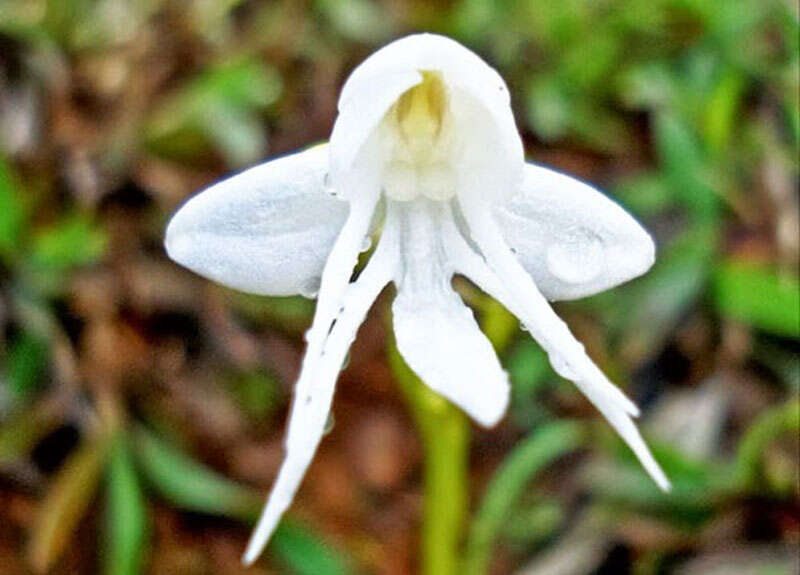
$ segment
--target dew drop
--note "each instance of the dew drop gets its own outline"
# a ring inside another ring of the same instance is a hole
[[[323,183],[324,191],[330,195],[334,196],[336,195],[336,191],[332,183],[332,179],[330,173],[326,172],[323,179]]]
[[[372,244],[372,240],[371,240],[370,236],[365,236],[361,243],[360,250],[362,253],[367,251],[371,248]]]
[[[563,378],[571,380],[575,380],[576,378],[574,373],[562,356],[555,354],[550,354],[549,356],[550,362],[554,370]]]
[[[315,298],[319,291],[321,283],[321,278],[317,276],[312,276],[314,277],[309,278],[303,282],[299,289],[300,294],[305,297],[311,299]]]
[[[333,429],[335,425],[335,419],[333,413],[329,413],[327,418],[325,424],[323,431],[323,436],[329,434]]]
[[[590,231],[583,229],[578,229],[569,234],[558,242],[548,247],[546,255],[546,261],[549,271],[559,279],[567,283],[574,284],[584,283],[593,279],[602,271],[603,263],[603,244],[599,237]]]

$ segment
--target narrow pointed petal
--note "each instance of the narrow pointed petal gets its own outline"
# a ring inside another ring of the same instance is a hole
[[[452,273],[441,245],[441,219],[451,218],[445,207],[431,205],[422,206],[410,205],[402,208],[403,275],[398,284],[398,294],[393,305],[393,320],[398,349],[408,364],[427,385],[460,407],[481,425],[488,427],[495,425],[505,413],[509,398],[509,386],[508,379],[489,341],[480,330],[470,309],[466,307],[451,286]]]
[[[167,252],[172,259],[195,272],[229,287],[252,293],[268,295],[291,295],[308,291],[308,286],[318,282],[332,245],[347,217],[348,205],[324,192],[324,180],[328,167],[328,147],[324,145],[267,162],[223,181],[193,197],[174,215],[167,228],[165,243]]]
[[[371,305],[385,285],[393,278],[397,265],[397,246],[395,236],[386,230],[380,243],[367,266],[356,281],[349,286],[343,300],[343,306],[315,361],[305,363],[297,385],[288,428],[286,443],[286,456],[261,516],[243,557],[244,564],[252,564],[262,552],[284,513],[291,503],[321,440],[330,410],[336,379],[341,369],[348,350]]]
[[[638,414],[638,410],[622,392],[608,380],[587,355],[582,345],[573,336],[566,325],[555,313],[529,276],[505,244],[494,220],[487,216],[486,205],[473,204],[465,206],[463,211],[473,238],[486,256],[486,261],[476,254],[467,256],[468,245],[451,247],[451,253],[459,252],[457,266],[483,289],[502,303],[522,321],[531,334],[548,353],[553,368],[562,376],[573,381],[601,412],[634,452],[653,479],[664,490],[669,489],[669,481],[652,456],[631,419]]]
[[[525,167],[522,189],[509,202],[498,206],[494,211],[506,241],[545,297],[550,300],[574,299],[591,295],[608,289],[642,274],[650,268],[655,259],[655,247],[648,233],[622,208],[603,194],[581,181],[549,169],[529,163]]]
[[[330,253],[321,278],[318,300],[312,325],[306,334],[307,346],[301,370],[311,373],[316,369],[314,364],[320,359],[324,343],[339,312],[364,240],[367,236],[377,201],[377,193],[370,196],[364,196],[360,202],[352,202],[349,215]],[[300,379],[297,386],[297,394],[304,393],[305,380]]]

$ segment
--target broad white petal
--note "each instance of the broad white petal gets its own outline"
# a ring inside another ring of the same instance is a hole
[[[311,284],[318,283],[332,245],[347,218],[348,208],[346,203],[330,196],[324,190],[324,181],[328,166],[327,144],[264,163],[214,185],[189,200],[172,218],[167,228],[165,243],[167,252],[172,259],[199,274],[232,288],[257,294],[276,295],[290,295],[309,291]]]
[[[550,300],[574,299],[598,293],[643,274],[652,266],[655,256],[655,246],[649,235],[638,222],[613,201],[587,184],[558,172],[533,164],[526,164],[524,172],[524,181],[520,192],[507,203],[496,207],[495,213],[504,237],[541,292]]]
[[[481,425],[488,427],[495,425],[505,412],[509,397],[508,379],[490,343],[480,330],[470,309],[466,307],[451,287],[452,271],[441,243],[441,220],[451,218],[445,204],[428,204],[424,199],[402,207],[396,204],[395,208],[402,211],[401,220],[403,276],[398,281],[398,294],[393,304],[393,320],[398,349],[408,364],[427,385],[460,407]]]
[[[250,564],[257,559],[277,526],[281,517],[291,503],[322,438],[330,409],[335,383],[349,348],[364,317],[384,286],[393,278],[397,265],[397,240],[392,233],[385,231],[378,248],[357,280],[348,287],[335,323],[314,361],[305,362],[297,385],[288,428],[286,443],[286,456],[264,509],[243,558],[244,564]]]
[[[463,205],[463,212],[473,238],[486,257],[485,261],[476,254],[474,258],[464,254],[466,248],[451,248],[452,252],[460,251],[463,255],[456,260],[459,268],[489,294],[495,297],[520,319],[532,335],[548,353],[553,368],[562,376],[573,381],[601,412],[629,446],[661,489],[668,490],[670,483],[648,449],[631,418],[638,415],[638,409],[605,376],[589,358],[582,345],[573,336],[566,325],[554,312],[531,278],[517,260],[505,243],[494,219],[487,216],[486,204]]]

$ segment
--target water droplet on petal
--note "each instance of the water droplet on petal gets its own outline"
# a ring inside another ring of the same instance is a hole
[[[574,373],[562,356],[555,354],[550,354],[549,356],[550,362],[554,370],[562,377],[574,381],[576,378]]]
[[[329,434],[333,429],[335,425],[335,419],[333,413],[329,413],[323,430],[323,436]]]
[[[603,245],[601,239],[589,230],[579,229],[568,234],[558,242],[548,247],[546,254],[546,261],[549,271],[557,278],[567,283],[578,284],[587,282],[595,278],[602,270],[604,262],[603,257]]]
[[[309,278],[300,286],[299,291],[301,295],[307,298],[312,299],[316,297],[319,291],[321,283],[321,278],[317,276]]]
[[[372,241],[370,237],[371,236],[365,236],[363,240],[362,241],[360,248],[360,252],[364,252],[368,251],[371,247],[372,245]]]
[[[332,180],[331,176],[329,172],[327,172],[324,177],[323,182],[324,191],[330,195],[336,196],[336,191],[332,184]]]

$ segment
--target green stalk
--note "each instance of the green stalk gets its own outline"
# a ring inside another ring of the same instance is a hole
[[[469,434],[468,421],[462,412],[423,383],[405,363],[392,340],[389,349],[389,362],[394,376],[409,406],[413,418],[421,436],[424,454],[424,510],[421,536],[422,558],[420,573],[424,575],[454,575],[458,573],[459,559],[459,550],[462,539],[468,503],[467,493]]]
[[[469,448],[470,434],[469,422],[464,413],[421,381],[402,358],[393,337],[389,344],[389,365],[409,407],[416,426],[421,436],[424,454],[424,505],[422,531],[422,559],[420,573],[424,575],[454,575],[460,572],[460,551],[465,529],[468,507]],[[491,298],[487,297],[480,302],[483,329],[497,352],[502,353],[512,340],[518,329],[516,318]],[[389,334],[394,333],[390,325]]]

